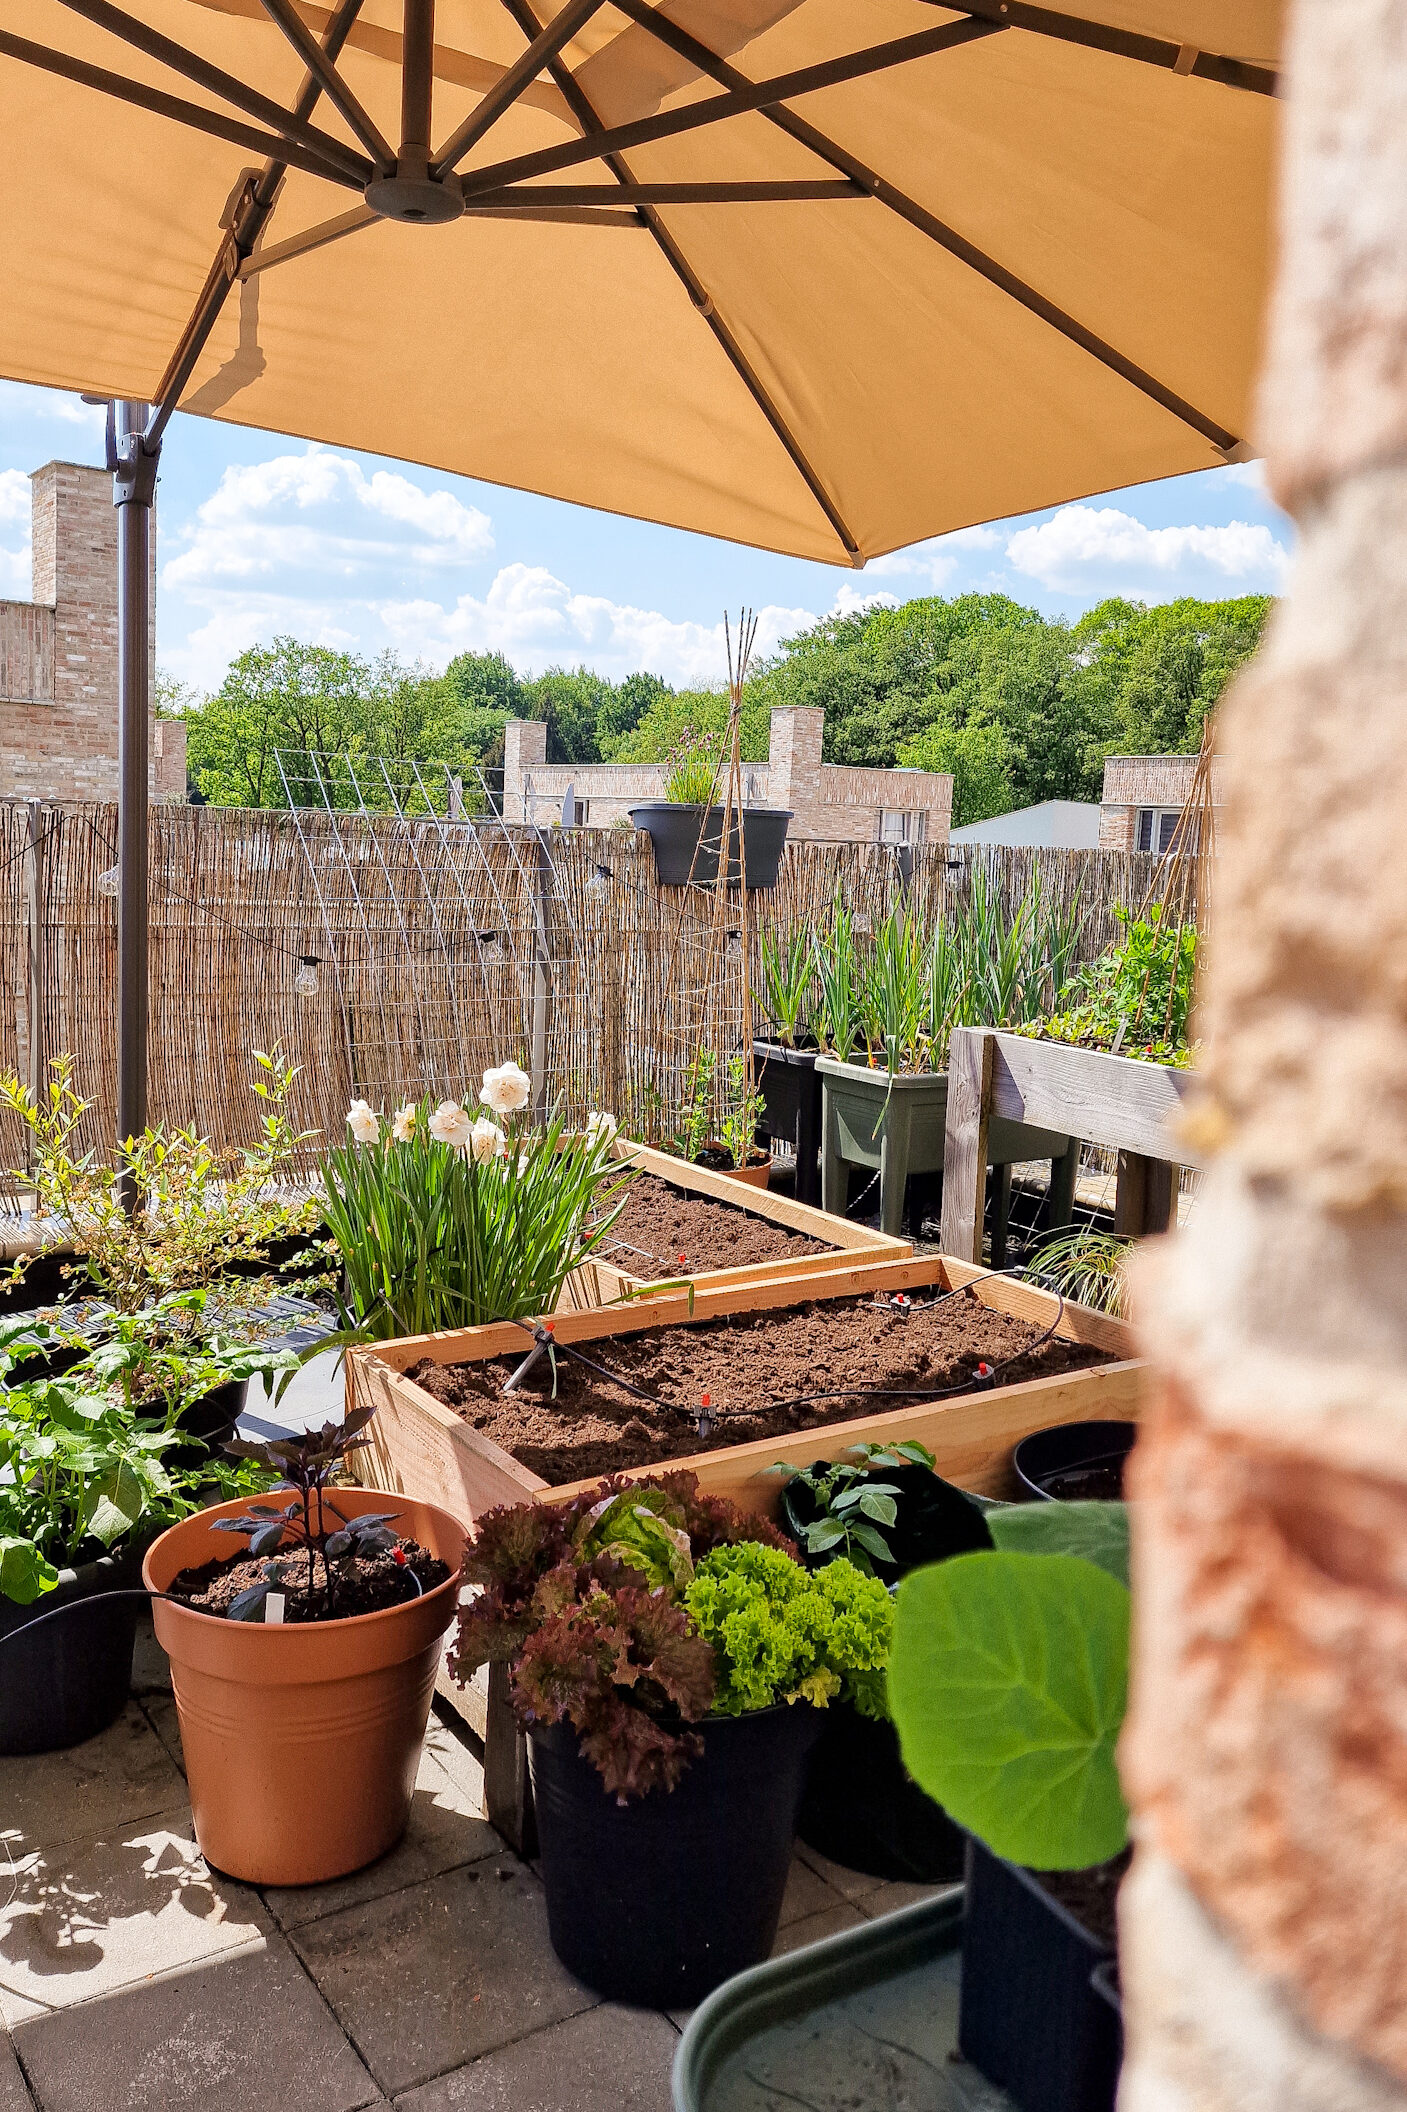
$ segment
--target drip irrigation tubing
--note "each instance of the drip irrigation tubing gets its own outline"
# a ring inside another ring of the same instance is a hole
[[[1055,1292],[1058,1303],[1054,1320],[1037,1340],[967,1381],[941,1388],[849,1386],[766,1402],[763,1413],[811,1406],[825,1401],[856,1399],[927,1401],[990,1389],[1005,1369],[1037,1353],[1057,1334],[1067,1303],[1063,1293]],[[549,1356],[559,1352],[571,1357],[614,1386],[656,1408],[681,1415],[697,1424],[706,1417],[712,1425],[738,1412],[733,1410],[707,1411],[664,1399],[604,1366],[574,1344],[559,1340],[543,1323],[514,1322],[534,1341],[536,1350],[549,1349]],[[906,1320],[915,1314],[930,1311],[972,1289],[963,1284],[922,1303],[897,1306],[887,1297],[882,1302]],[[1017,1269],[988,1272],[1017,1280]]]

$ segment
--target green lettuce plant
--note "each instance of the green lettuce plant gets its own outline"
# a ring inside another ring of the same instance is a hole
[[[1121,1504],[1044,1504],[998,1507],[987,1515],[996,1551],[963,1555],[911,1574],[899,1587],[887,1693],[906,1768],[929,1794],[1001,1857],[1038,1869],[1079,1868],[1109,1860],[1128,1843],[1128,1820],[1114,1755],[1127,1704],[1130,1605],[1126,1511]]]
[[[476,1592],[461,1608],[454,1672],[463,1681],[487,1661],[510,1666],[512,1702],[523,1728],[569,1722],[608,1790],[622,1800],[673,1787],[701,1746],[694,1727],[711,1713],[732,1715],[790,1700],[825,1701],[845,1690],[873,1706],[880,1692],[890,1632],[890,1604],[883,1588],[840,1561],[813,1579],[800,1567],[793,1548],[767,1521],[699,1491],[696,1476],[680,1470],[626,1485],[612,1479],[568,1503],[503,1507],[484,1513],[465,1559],[464,1582]]]

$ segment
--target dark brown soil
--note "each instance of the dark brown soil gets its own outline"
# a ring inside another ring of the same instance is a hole
[[[818,1240],[799,1234],[739,1206],[693,1195],[653,1175],[641,1175],[630,1186],[622,1213],[598,1251],[601,1259],[642,1280],[655,1280],[729,1267],[835,1251]]]
[[[295,1550],[279,1555],[280,1588],[285,1593],[285,1624],[344,1618],[388,1609],[418,1596],[411,1573],[426,1593],[445,1580],[450,1572],[446,1564],[408,1538],[397,1543],[406,1560],[399,1564],[391,1550],[333,1561],[331,1603],[328,1594],[327,1566],[319,1554],[313,1558],[313,1588],[310,1600],[308,1588],[309,1567],[307,1552]],[[265,1581],[269,1558],[237,1554],[232,1558],[182,1570],[169,1589],[198,1610],[225,1618],[230,1602],[242,1591]]]
[[[1131,1861],[1132,1848],[1128,1848],[1106,1863],[1072,1871],[1036,1871],[1031,1873],[1042,1890],[1056,1900],[1099,1942],[1112,1952],[1117,1949],[1116,1903],[1119,1887]]]
[[[948,1389],[961,1394],[985,1383],[975,1375],[979,1360],[988,1362],[999,1385],[1108,1363],[1103,1352],[1055,1338],[1037,1348],[1043,1328],[987,1310],[968,1291],[904,1315],[891,1306],[856,1298],[621,1335],[583,1345],[584,1353],[652,1398],[640,1399],[558,1349],[556,1400],[546,1359],[541,1359],[516,1393],[504,1397],[501,1386],[522,1359],[443,1366],[424,1359],[406,1374],[552,1485],[824,1425],[920,1402]],[[702,1434],[698,1422],[704,1393],[716,1427]]]

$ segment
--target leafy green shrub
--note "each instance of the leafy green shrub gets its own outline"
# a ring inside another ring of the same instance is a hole
[[[1044,1038],[1183,1067],[1189,1062],[1188,1034],[1193,998],[1197,945],[1196,929],[1186,924],[1165,925],[1162,905],[1154,905],[1146,917],[1136,918],[1125,907],[1114,910],[1125,932],[1122,944],[1073,975],[1069,989],[1075,1003],[1023,1031]]]
[[[501,1507],[485,1513],[465,1558],[464,1581],[478,1593],[461,1606],[454,1673],[462,1681],[487,1661],[509,1664],[513,1704],[523,1727],[570,1722],[608,1790],[623,1799],[674,1786],[700,1746],[693,1726],[712,1713],[735,1715],[782,1700],[809,1699],[821,1705],[841,1690],[879,1714],[892,1615],[884,1588],[840,1561],[814,1580],[799,1566],[793,1547],[767,1521],[699,1491],[696,1476],[680,1470],[626,1485],[610,1480],[568,1504]]]
[[[1078,1868],[1105,1861],[1125,1847],[1129,1830],[1114,1754],[1127,1703],[1130,1597],[1127,1581],[1127,1514],[1122,1504],[1048,1504],[996,1508],[987,1516],[997,1551],[964,1555],[913,1573],[899,1586],[888,1692],[905,1764],[921,1786],[998,1855],[1038,1869]]]
[[[898,1485],[868,1478],[872,1471],[920,1466],[933,1471],[936,1457],[917,1440],[892,1443],[861,1443],[850,1448],[851,1457],[798,1469],[782,1462],[771,1471],[784,1473],[810,1491],[818,1513],[802,1534],[807,1554],[844,1557],[864,1575],[875,1575],[875,1560],[891,1566],[894,1560],[886,1533],[896,1524]]]
[[[214,1460],[195,1470],[170,1464],[171,1451],[191,1440],[176,1424],[179,1401],[169,1401],[162,1416],[143,1415],[140,1405],[85,1362],[59,1378],[15,1380],[15,1367],[64,1345],[68,1338],[51,1328],[18,1319],[0,1323],[0,1597],[25,1606],[55,1587],[60,1569],[138,1544],[214,1499],[267,1487],[267,1478]]]
[[[1087,1227],[1063,1232],[1045,1243],[1028,1264],[1029,1272],[1066,1299],[1118,1316],[1124,1315],[1126,1294],[1125,1270],[1134,1242],[1128,1237]]]
[[[894,1615],[885,1587],[841,1558],[812,1575],[777,1547],[744,1543],[719,1549],[702,1559],[683,1599],[698,1631],[713,1645],[719,1670],[713,1712],[733,1716],[800,1699],[821,1707],[840,1694],[876,1714],[875,1678],[887,1663]]]

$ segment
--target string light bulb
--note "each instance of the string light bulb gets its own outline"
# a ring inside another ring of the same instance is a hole
[[[320,988],[320,973],[321,957],[314,955],[300,956],[300,964],[293,980],[294,993],[304,999],[312,999],[318,996]]]
[[[117,897],[119,890],[119,868],[115,865],[100,873],[96,882],[96,889],[99,894],[109,897]]]

